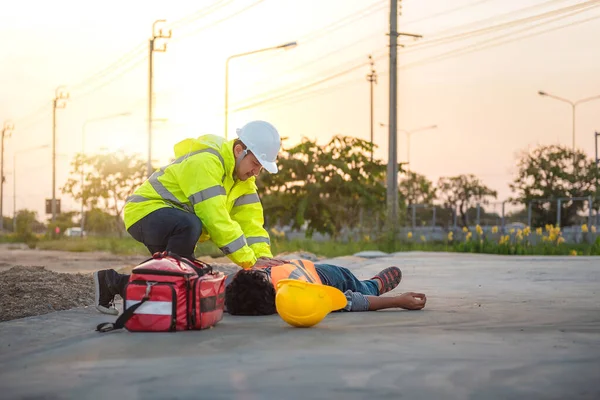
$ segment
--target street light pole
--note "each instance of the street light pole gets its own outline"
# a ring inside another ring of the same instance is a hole
[[[417,132],[432,129],[436,129],[439,127],[436,125],[429,125],[431,126],[427,126],[411,130],[399,129],[398,132],[404,132],[407,136],[407,163],[410,169],[410,135]],[[382,127],[388,126],[386,124],[382,123],[378,124]]]
[[[576,120],[576,106],[583,103],[591,101],[600,99],[600,95],[590,97],[578,100],[573,102],[573,101],[556,96],[548,93],[544,91],[538,91],[538,94],[541,96],[549,97],[559,101],[565,102],[571,105],[572,109],[572,150],[575,154],[575,142]]]
[[[377,74],[374,68],[374,62],[371,55],[369,55],[370,64],[371,68],[370,74],[366,76],[367,80],[370,84],[370,133],[371,155],[371,162],[373,162],[374,154],[374,125],[374,106],[373,85],[377,83]]]
[[[81,231],[81,237],[83,237],[84,227],[84,207],[85,203],[84,192],[84,170],[83,157],[85,153],[85,142],[86,128],[88,124],[92,123],[131,115],[131,112],[125,112],[121,113],[95,118],[85,121],[82,127],[82,143],[81,154],[82,158],[81,171],[81,188],[82,192],[81,211],[80,227]]]
[[[0,154],[1,152],[0,161],[0,232],[4,230],[3,217],[3,197],[4,175],[4,141],[5,137],[10,137],[14,129],[14,125],[11,121],[6,121],[2,130],[1,135],[1,145]]]
[[[156,47],[155,44],[156,39],[167,39],[171,38],[171,30],[166,34],[163,33],[162,29],[156,30],[156,24],[166,22],[166,20],[156,20],[152,26],[152,36],[149,40],[149,54],[148,59],[149,63],[148,78],[148,103],[147,118],[148,148],[147,171],[147,175],[149,176],[153,173],[152,162],[152,145],[153,111],[153,56],[154,52],[166,52],[167,46],[165,42],[161,47]]]
[[[406,133],[407,137],[407,160],[408,168],[410,168],[410,138],[411,134],[422,131],[426,130],[435,129],[437,128],[437,125],[430,125],[432,126],[428,126],[415,129],[408,131],[404,130],[400,130]]]
[[[56,112],[57,108],[65,108],[67,99],[69,98],[69,94],[63,86],[59,86],[55,91],[55,97],[53,100],[53,108],[52,131],[52,200],[51,204],[52,218],[52,222],[54,223],[56,219],[57,210],[56,195]]]
[[[40,149],[49,148],[51,145],[44,145],[40,146],[34,147],[14,152],[13,157],[13,222],[12,220],[13,226],[13,233],[16,233],[16,180],[17,176],[16,171],[16,167],[17,155],[23,153]]]
[[[225,96],[224,137],[227,141],[228,123],[228,102],[229,80],[229,63],[231,59],[238,58],[263,52],[280,49],[289,49],[293,48],[297,46],[297,42],[295,41],[280,45],[261,49],[238,54],[233,55],[228,57],[226,61],[225,72]]]

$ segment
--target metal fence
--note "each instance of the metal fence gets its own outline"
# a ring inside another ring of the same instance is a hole
[[[511,202],[507,201],[477,204],[466,212],[464,217],[460,215],[459,209],[453,208],[448,208],[437,205],[425,204],[407,205],[399,217],[398,234],[402,239],[411,236],[413,240],[442,241],[446,240],[449,232],[453,232],[453,236],[457,240],[463,239],[467,232],[463,232],[463,226],[473,233],[479,227],[484,235],[489,238],[494,238],[501,235],[513,234],[528,227],[533,231],[540,226],[532,226],[534,212],[533,203],[544,203],[550,211],[556,206],[556,215],[553,226],[561,227],[561,234],[565,241],[579,243],[583,241],[595,240],[596,232],[600,235],[600,210],[598,206],[598,198],[588,197],[559,198],[535,200],[529,203],[524,207],[510,211]],[[366,237],[374,238],[386,233],[386,226],[385,221],[376,221],[370,218],[367,212],[363,217],[361,212],[361,222],[357,228],[344,228],[339,236],[341,240],[361,240]],[[584,202],[583,212],[576,215],[576,223],[570,226],[561,226],[561,216],[563,205],[579,201]],[[304,238],[305,229],[294,231],[287,227],[276,227],[288,238]],[[315,234],[312,239],[318,241],[331,239],[329,235]],[[532,235],[531,241],[535,241]]]

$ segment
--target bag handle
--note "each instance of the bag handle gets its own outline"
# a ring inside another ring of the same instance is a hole
[[[161,253],[155,253],[152,258],[163,258],[167,256],[171,257],[190,266],[198,275],[200,277],[208,273],[214,272],[211,266],[199,260],[194,258],[190,260],[190,259],[181,256],[177,254],[170,251],[165,251]],[[204,266],[202,268],[198,267],[194,262]]]

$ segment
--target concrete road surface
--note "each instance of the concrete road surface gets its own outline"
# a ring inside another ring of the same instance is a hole
[[[412,399],[600,399],[600,258],[568,257],[513,257],[428,253],[401,253],[381,258],[344,257],[332,261],[349,267],[360,277],[368,278],[384,267],[395,263],[403,269],[404,279],[397,291],[425,291],[429,297],[425,311],[391,311],[332,314],[313,329],[298,329],[287,326],[278,316],[260,317],[227,317],[212,330],[163,334],[118,332],[100,334],[93,331],[97,323],[112,320],[90,308],[73,310],[0,323],[0,398],[5,399],[22,398],[79,399]]]

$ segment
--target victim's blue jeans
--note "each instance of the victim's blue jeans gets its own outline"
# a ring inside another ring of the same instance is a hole
[[[357,292],[366,295],[378,296],[379,292],[378,288],[377,281],[372,279],[361,281],[350,271],[346,268],[328,264],[315,264],[316,271],[324,285],[335,287],[344,293],[349,290],[353,292]]]

